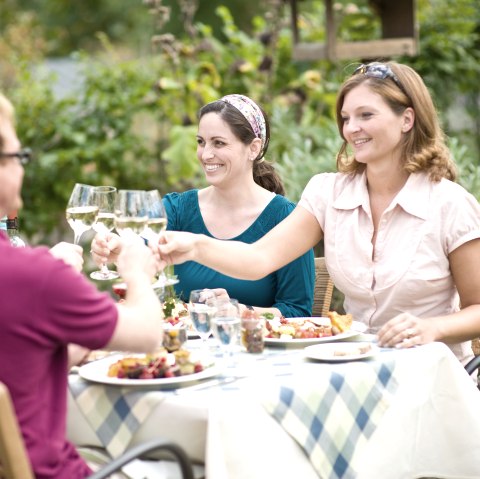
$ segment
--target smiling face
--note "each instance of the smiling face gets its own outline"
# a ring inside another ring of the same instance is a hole
[[[258,151],[257,145],[261,140],[254,140],[251,145],[246,145],[239,140],[234,134],[228,124],[223,120],[219,114],[211,112],[202,116],[199,122],[199,126],[197,136],[197,157],[202,165],[208,182],[215,186],[233,181],[237,183],[243,179],[252,178],[252,160],[257,157]]]
[[[22,205],[21,192],[21,188],[24,174],[24,170],[17,158],[0,158],[0,216],[14,211],[20,209]],[[0,134],[2,138],[2,143],[1,152],[6,153],[11,153],[18,152],[21,146],[12,123],[11,119],[7,118],[0,111]]]
[[[390,163],[394,162],[401,163],[401,147],[402,135],[411,129],[414,117],[412,108],[406,108],[402,114],[395,113],[383,99],[380,95],[372,91],[367,84],[361,84],[346,93],[341,111],[341,116],[343,123],[343,133],[344,137],[352,149],[356,160],[360,163],[369,164],[384,162]]]

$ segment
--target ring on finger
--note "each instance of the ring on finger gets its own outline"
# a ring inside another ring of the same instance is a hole
[[[415,334],[415,333],[414,329],[410,328],[409,328],[405,330],[406,338],[408,339],[412,338]]]

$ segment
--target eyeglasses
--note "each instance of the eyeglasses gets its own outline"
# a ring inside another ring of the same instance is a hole
[[[402,91],[406,94],[406,92],[403,86],[396,75],[394,73],[389,66],[382,63],[371,63],[369,64],[363,64],[356,68],[353,75],[362,74],[369,77],[383,79],[389,78],[393,80]]]
[[[0,158],[18,158],[20,164],[22,165],[26,165],[31,161],[33,157],[32,150],[29,148],[25,148],[15,153],[1,153],[0,151]]]

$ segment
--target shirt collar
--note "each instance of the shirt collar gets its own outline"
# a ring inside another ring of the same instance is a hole
[[[427,218],[429,200],[431,193],[432,182],[428,178],[427,173],[411,173],[404,186],[393,201],[390,207],[394,207],[397,204],[410,214],[423,219]],[[365,171],[360,174],[352,175],[351,181],[347,182],[343,190],[335,200],[333,204],[334,208],[349,210],[362,206],[366,212],[370,210],[366,176]]]

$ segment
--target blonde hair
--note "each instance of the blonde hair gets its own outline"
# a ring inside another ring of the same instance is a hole
[[[398,84],[389,77],[385,78],[375,78],[361,73],[353,75],[344,82],[338,94],[336,106],[337,124],[340,134],[344,141],[337,155],[337,171],[348,173],[356,173],[364,170],[365,165],[357,162],[354,157],[349,157],[347,150],[348,144],[343,134],[343,121],[341,113],[345,97],[348,93],[360,84],[365,84],[375,93],[381,96],[395,114],[400,115],[406,108],[411,107],[415,113],[415,120],[412,129],[404,134],[401,147],[405,170],[410,173],[426,171],[432,181],[439,181],[442,177],[454,181],[457,177],[457,169],[445,141],[445,136],[440,126],[437,112],[430,94],[422,79],[411,67],[395,62],[385,62],[384,65],[388,66],[396,77]]]

